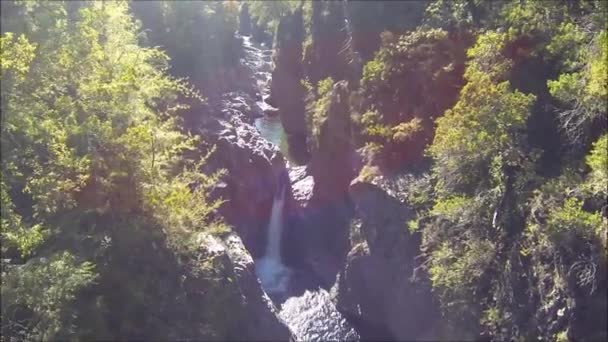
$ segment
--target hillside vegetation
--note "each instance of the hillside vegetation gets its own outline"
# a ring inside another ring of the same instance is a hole
[[[298,232],[320,246],[337,250],[329,258],[348,252],[359,221],[352,220],[349,186],[358,181],[360,194],[384,180],[402,184],[402,199],[385,208],[407,208],[413,219],[390,223],[392,234],[404,233],[416,250],[404,254],[417,273],[390,277],[424,286],[439,304],[441,328],[437,336],[446,339],[608,341],[608,33],[608,2],[600,0],[536,1],[531,0],[333,1],[276,1],[215,1],[2,1],[0,142],[1,270],[1,340],[244,340],[252,338],[238,329],[246,322],[256,325],[243,289],[251,289],[275,324],[280,324],[255,279],[240,288],[234,280],[238,270],[213,242],[235,231],[220,214],[223,203],[231,201],[233,215],[245,221],[238,232],[251,250],[263,250],[251,236],[263,236],[267,218],[277,183],[273,168],[288,173],[280,153],[256,134],[252,117],[218,106],[229,94],[253,88],[249,97],[270,103],[282,122],[292,159],[307,166],[315,186],[304,200],[317,230]],[[253,76],[244,71],[243,38],[235,33],[245,33],[275,49],[263,57],[273,61],[270,98],[262,98]],[[221,132],[225,155],[217,156],[211,132]],[[226,185],[221,161],[239,173]],[[257,203],[250,190],[268,193]],[[325,223],[336,229],[317,237]],[[379,249],[400,242],[378,240]],[[359,244],[358,256],[371,253]],[[235,108],[254,107],[240,101]]]

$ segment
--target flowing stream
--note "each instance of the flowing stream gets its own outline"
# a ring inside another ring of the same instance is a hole
[[[298,278],[294,276],[295,271],[284,264],[281,255],[281,242],[285,221],[283,217],[287,185],[279,181],[279,185],[274,197],[268,228],[268,236],[265,256],[255,261],[257,275],[263,288],[275,302],[280,309],[279,316],[287,323],[298,341],[332,341],[359,340],[359,335],[332,303],[328,292],[320,287],[315,288],[296,295],[290,290],[298,284],[291,284]],[[257,104],[263,111],[271,107],[262,100],[269,94],[272,65],[271,57],[272,51],[252,43],[249,37],[242,37],[245,51],[245,63],[253,70],[261,97]],[[264,116],[255,120],[255,125],[263,137],[280,148],[284,155],[288,157],[285,135],[279,117]]]
[[[272,67],[273,69],[272,54],[273,50],[267,49],[251,41],[251,38],[247,36],[242,36],[245,53],[244,64],[253,70],[260,97],[256,103],[262,112],[274,108],[263,100],[270,95],[270,86]],[[265,115],[262,117],[256,118],[254,124],[264,138],[279,147],[285,156],[287,156],[287,144],[283,128],[280,119],[278,115],[272,116]]]

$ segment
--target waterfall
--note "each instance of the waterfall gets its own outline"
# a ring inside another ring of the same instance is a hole
[[[278,190],[275,195],[273,201],[268,228],[268,234],[266,250],[266,254],[260,259],[256,261],[256,272],[261,282],[264,289],[270,294],[284,294],[287,290],[290,274],[290,270],[282,263],[281,256],[281,245],[283,226],[283,215],[286,186],[283,182],[279,182]]]
[[[273,202],[268,230],[268,240],[266,250],[266,257],[275,260],[280,263],[281,261],[281,245],[283,225],[283,213],[284,203],[285,187],[281,185],[279,190],[274,198]]]

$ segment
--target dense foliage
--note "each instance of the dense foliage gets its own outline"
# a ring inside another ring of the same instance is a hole
[[[606,293],[596,289],[606,286],[606,246],[607,220],[602,211],[608,179],[595,172],[605,175],[607,151],[599,134],[605,134],[606,98],[606,83],[595,83],[605,77],[606,59],[598,61],[607,48],[605,41],[606,22],[598,19],[597,11],[606,11],[601,3],[581,3],[579,7],[560,3],[527,2],[522,4],[508,2],[497,8],[486,8],[485,14],[460,28],[476,33],[476,44],[468,50],[464,86],[455,105],[436,120],[435,137],[427,152],[432,159],[431,180],[434,190],[421,209],[418,224],[414,226],[423,236],[423,253],[428,261],[429,276],[458,334],[473,337],[480,334],[496,339],[532,339],[538,336],[549,339],[606,339]],[[500,30],[507,23],[509,30]]]
[[[384,33],[381,48],[374,59],[365,64],[361,84],[364,98],[363,113],[360,120],[363,137],[362,143],[367,145],[365,149],[378,151],[382,155],[377,158],[387,166],[400,165],[405,160],[412,162],[418,160],[426,143],[432,138],[432,120],[442,114],[454,101],[461,83],[464,58],[464,47],[461,39],[438,29],[414,31],[397,38],[390,32]],[[428,94],[435,94],[431,98]]]
[[[436,0],[432,1],[254,1],[245,6],[234,1],[132,1],[94,2],[2,1],[1,72],[1,139],[2,339],[239,339],[240,294],[232,283],[230,266],[203,250],[211,235],[228,230],[215,211],[222,201],[210,199],[209,188],[223,175],[199,173],[211,148],[202,137],[190,135],[191,118],[204,116],[204,96],[219,97],[247,75],[239,69],[243,52],[236,31],[262,41],[273,35],[275,48],[271,96],[266,101],[277,107],[295,159],[310,163],[318,194],[323,193],[332,203],[344,200],[353,173],[359,173],[359,180],[372,182],[381,177],[404,177],[410,186],[404,198],[417,214],[406,226],[420,245],[417,271],[423,271],[443,311],[446,339],[535,340],[607,340],[608,235],[608,2],[599,0],[531,1]]]
[[[222,331],[221,325],[203,326],[213,321],[203,310],[193,315],[183,302],[188,283],[208,281],[212,301],[227,305],[228,301],[212,288],[222,264],[210,269],[199,255],[201,234],[225,231],[225,226],[213,212],[221,202],[208,199],[207,190],[221,174],[205,175],[198,171],[205,158],[196,152],[201,138],[182,133],[179,113],[186,107],[177,100],[202,101],[202,97],[183,80],[169,76],[169,59],[163,50],[140,45],[140,26],[130,13],[127,2],[3,2],[1,47],[2,91],[1,135],[2,161],[0,190],[2,199],[2,339],[79,339],[204,338],[223,338],[229,329]],[[187,316],[198,317],[195,324],[186,320]],[[167,7],[178,10],[179,4],[173,3]]]
[[[360,179],[372,181],[375,177],[423,171],[406,196],[419,215],[409,223],[410,230],[422,237],[421,253],[431,284],[442,305],[450,327],[445,333],[452,339],[485,337],[498,340],[563,339],[602,340],[606,338],[606,287],[606,221],[607,153],[606,139],[608,46],[606,2],[598,1],[434,1],[365,3],[351,0],[344,4],[314,2],[303,47],[305,68],[302,83],[307,88],[307,119],[310,149],[333,151],[333,146],[319,145],[319,129],[330,113],[332,83],[345,79],[351,83],[349,104],[353,123],[351,136],[361,158]],[[332,46],[323,45],[329,39],[334,39]]]

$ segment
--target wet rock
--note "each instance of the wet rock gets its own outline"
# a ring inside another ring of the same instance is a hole
[[[242,340],[270,341],[281,340],[286,341],[290,339],[292,334],[284,321],[277,317],[279,312],[270,299],[262,289],[256,275],[253,260],[238,236],[231,234],[223,239],[226,253],[230,261],[234,274],[237,285],[244,303],[244,315],[246,318],[237,329],[242,336]]]
[[[257,257],[262,256],[266,235],[266,227],[269,217],[274,191],[277,185],[277,175],[285,169],[285,162],[281,154],[276,147],[261,137],[255,127],[242,121],[238,116],[230,117],[230,122],[222,121],[223,129],[217,133],[214,142],[217,148],[208,163],[215,169],[224,169],[228,171],[223,180],[227,185],[223,190],[225,202],[220,209],[220,212],[230,224],[234,225],[237,231],[252,254]]]
[[[263,111],[265,115],[273,117],[279,115],[279,110],[277,108],[269,107],[267,109],[266,107]]]
[[[264,102],[273,107],[277,107],[276,104],[276,103],[271,96],[265,96],[263,100]]]
[[[181,278],[180,287],[185,292],[176,299],[180,309],[186,306],[191,307],[179,317],[169,316],[183,325],[183,329],[174,329],[168,340],[244,340],[251,341],[288,340],[293,337],[291,331],[279,317],[276,309],[262,290],[254,272],[253,261],[238,236],[232,233],[222,239],[205,233],[200,233],[198,240],[200,246],[197,258],[189,263],[190,272]]]
[[[223,109],[221,110],[230,110],[238,112],[248,118],[250,118],[245,120],[249,123],[251,123],[253,118],[261,117],[262,114],[255,102],[254,96],[242,91],[237,91],[233,92],[229,92],[222,95],[221,106]],[[240,114],[230,114],[238,116]]]
[[[289,173],[289,177],[291,181],[291,187],[293,199],[300,208],[305,208],[309,203],[312,197],[314,185],[314,180],[312,176],[308,172],[306,166],[299,166],[290,168]]]
[[[282,306],[280,316],[288,322],[294,331],[295,336],[297,341],[355,341],[359,340],[359,336],[345,318],[335,307],[331,301],[328,293],[324,289],[319,289],[315,291],[305,291],[302,296],[289,298]]]

